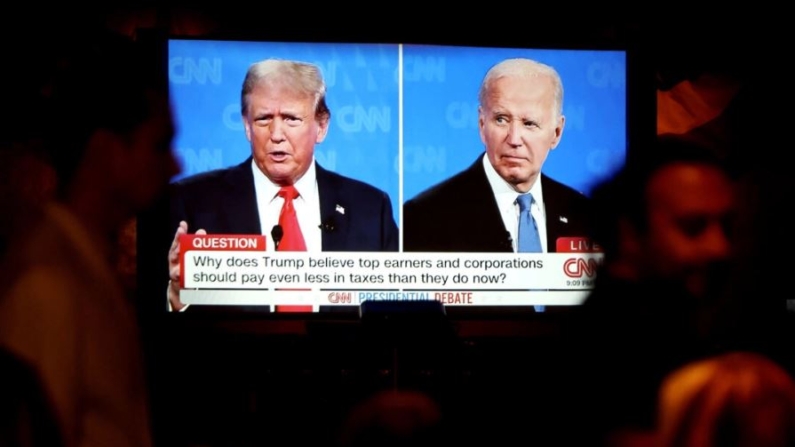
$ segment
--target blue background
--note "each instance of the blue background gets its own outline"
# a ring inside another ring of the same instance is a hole
[[[489,68],[505,58],[528,57],[553,66],[560,74],[564,88],[563,110],[566,122],[561,142],[545,161],[543,172],[585,193],[625,161],[627,147],[626,53],[622,51],[586,50],[543,50],[419,45],[298,43],[217,41],[171,39],[168,45],[169,86],[177,127],[174,147],[184,169],[178,178],[237,164],[251,155],[240,115],[240,91],[246,71],[253,62],[272,57],[298,60],[318,64],[327,83],[327,100],[332,116],[327,140],[315,147],[316,160],[325,168],[366,182],[389,193],[396,222],[400,223],[400,204],[421,191],[469,166],[484,149],[477,129],[477,97],[482,79]]]
[[[478,131],[478,94],[482,80],[489,68],[504,59],[520,57],[534,59],[552,66],[559,72],[564,88],[563,112],[566,120],[561,142],[549,155],[542,170],[546,174],[587,194],[597,181],[607,176],[625,161],[627,147],[626,100],[626,53],[621,51],[541,50],[427,46],[404,46],[404,144],[403,161],[404,202],[424,189],[466,168],[485,150]]]

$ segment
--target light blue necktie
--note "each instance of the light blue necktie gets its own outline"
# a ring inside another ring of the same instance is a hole
[[[518,235],[518,252],[526,252],[539,253],[543,251],[536,223],[531,213],[531,205],[534,199],[531,193],[519,195],[516,199],[520,209],[520,215]]]
[[[536,223],[531,213],[531,205],[534,199],[531,193],[522,194],[517,197],[517,202],[520,209],[520,214],[518,236],[518,252],[526,252],[539,253],[543,252],[539,235]],[[545,306],[541,305],[535,305],[534,307],[537,312],[544,312]]]

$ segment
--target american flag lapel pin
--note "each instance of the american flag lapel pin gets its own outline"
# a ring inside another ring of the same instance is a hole
[[[335,209],[337,213],[343,214],[344,216],[345,212],[345,208],[338,204],[337,204]]]
[[[559,220],[564,223],[568,223],[568,218],[565,216],[559,216]]]

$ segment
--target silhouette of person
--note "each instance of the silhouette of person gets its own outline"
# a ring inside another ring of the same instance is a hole
[[[596,187],[592,193],[594,219],[591,226],[595,240],[604,249],[604,261],[598,273],[594,289],[580,308],[563,322],[564,350],[573,362],[564,368],[561,385],[563,392],[585,403],[578,406],[570,399],[563,399],[583,421],[582,436],[592,436],[590,442],[602,441],[619,430],[649,430],[653,425],[657,389],[665,374],[687,362],[723,349],[714,332],[723,305],[723,290],[733,253],[732,229],[736,208],[736,185],[732,173],[714,153],[702,146],[680,137],[658,137],[656,144],[630,160],[611,178]]]
[[[363,447],[434,446],[444,441],[441,409],[433,399],[420,391],[387,390],[376,393],[360,402],[351,409],[341,428],[338,443],[344,447]]]
[[[159,86],[146,53],[128,38],[103,30],[87,29],[75,35],[59,36],[59,52],[51,67],[52,77],[47,83],[39,116],[44,145],[58,181],[54,196],[37,207],[36,218],[12,238],[0,274],[0,345],[27,363],[38,376],[50,402],[65,446],[150,446],[152,442],[147,386],[136,310],[120,284],[113,257],[119,228],[164,193],[171,177],[179,171],[170,147],[174,131],[167,95]]]
[[[731,352],[685,365],[667,376],[661,386],[659,397],[657,434],[659,447],[715,447],[719,446],[756,447],[790,447],[795,445],[795,381],[785,369],[765,356],[749,352]]]

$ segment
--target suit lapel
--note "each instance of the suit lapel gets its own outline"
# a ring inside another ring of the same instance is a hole
[[[560,195],[560,191],[555,183],[542,174],[541,177],[545,208],[547,229],[547,243],[548,251],[552,252],[556,251],[556,243],[559,236],[569,233],[569,217],[561,212],[568,205],[562,202],[566,199]]]
[[[217,211],[224,221],[224,226],[230,234],[262,234],[255,191],[253,174],[251,166],[252,159],[250,156],[246,161],[232,168],[225,177],[225,186],[227,190],[224,195],[227,199],[220,205],[223,209]]]
[[[472,180],[464,182],[465,189],[461,191],[462,195],[471,204],[488,204],[487,206],[481,207],[470,218],[472,222],[465,224],[471,228],[467,237],[476,237],[481,239],[489,251],[513,251],[510,233],[505,227],[494,193],[483,166],[482,154],[467,170],[467,177]]]
[[[349,231],[349,215],[353,210],[351,204],[346,200],[342,190],[343,185],[337,182],[334,175],[316,163],[316,175],[318,187],[322,236],[322,251],[344,251]]]

